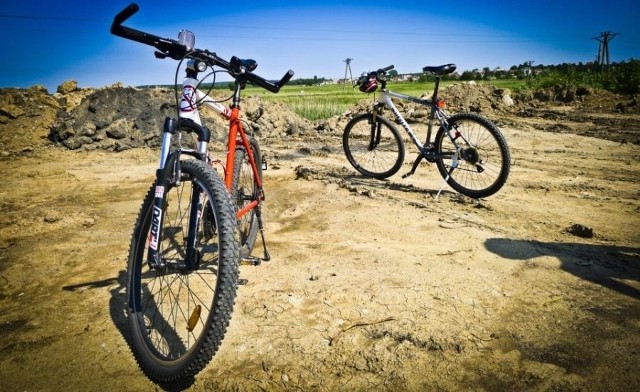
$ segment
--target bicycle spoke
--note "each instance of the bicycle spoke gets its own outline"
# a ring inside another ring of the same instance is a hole
[[[348,159],[352,166],[363,175],[380,179],[386,178],[396,173],[400,168],[404,160],[404,146],[398,131],[387,121],[382,117],[378,117],[375,131],[372,133],[371,114],[365,114],[354,117],[347,125],[343,135],[343,148]]]

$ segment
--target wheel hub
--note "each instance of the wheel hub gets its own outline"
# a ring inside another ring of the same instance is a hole
[[[469,147],[467,148],[462,150],[461,153],[461,158],[470,163],[474,165],[478,163],[479,161],[479,155],[477,151],[474,147]]]

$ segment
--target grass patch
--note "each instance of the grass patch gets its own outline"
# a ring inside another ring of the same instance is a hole
[[[348,109],[359,101],[368,97],[366,95],[349,87],[343,88],[337,85],[327,85],[323,86],[284,86],[278,94],[273,94],[260,89],[255,89],[252,87],[249,93],[260,96],[262,99],[270,101],[278,101],[286,105],[303,118],[313,121],[325,119],[345,113]]]
[[[247,86],[245,94],[259,96],[264,100],[281,102],[287,105],[296,113],[302,117],[312,121],[326,119],[344,113],[363,99],[373,100],[373,94],[365,94],[348,86],[337,85],[308,86],[284,86],[277,95],[254,86]],[[386,85],[390,90],[409,95],[420,96],[424,94],[433,94],[434,82],[399,82]],[[494,80],[489,82],[475,82],[491,84],[503,88],[516,89],[525,82],[514,80]],[[460,81],[443,81],[440,86],[442,88]]]

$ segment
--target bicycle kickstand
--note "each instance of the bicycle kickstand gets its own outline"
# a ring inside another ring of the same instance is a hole
[[[444,188],[447,184],[450,177],[450,176],[449,172],[446,177],[445,177],[441,187],[435,197],[434,200],[437,200]]]
[[[263,246],[264,254],[263,261],[270,261],[271,257],[267,249],[265,237],[264,233],[264,229],[261,212],[260,206],[256,207],[256,216],[258,220],[258,225],[260,233]]]
[[[440,189],[435,197],[435,200],[437,200],[439,196],[451,177],[451,173],[458,167],[458,161],[456,155],[452,160],[452,162],[450,170],[448,171],[446,176]]]
[[[403,179],[409,177],[409,176],[414,174],[419,164],[424,158],[425,157],[421,154],[420,153],[414,162],[410,171],[402,176]]]

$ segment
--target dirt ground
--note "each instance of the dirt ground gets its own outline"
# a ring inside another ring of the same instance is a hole
[[[137,211],[153,177],[158,154],[150,149],[134,149],[122,152],[72,151],[49,145],[42,135],[33,135],[28,148],[0,157],[0,391],[230,390],[249,391],[314,391],[359,390],[392,391],[457,390],[625,391],[640,390],[640,145],[556,131],[557,118],[534,117],[501,121],[512,155],[512,172],[507,184],[497,195],[478,201],[460,196],[447,187],[435,198],[443,183],[435,168],[424,163],[413,177],[380,181],[359,177],[343,157],[340,135],[260,140],[270,167],[264,174],[267,200],[264,208],[267,242],[273,260],[256,267],[241,266],[241,276],[249,282],[240,287],[231,325],[219,352],[203,372],[179,385],[155,385],[138,369],[127,343],[123,280],[129,239]],[[551,132],[529,127],[527,123],[548,123]],[[638,119],[638,114],[601,114],[618,118]]]

